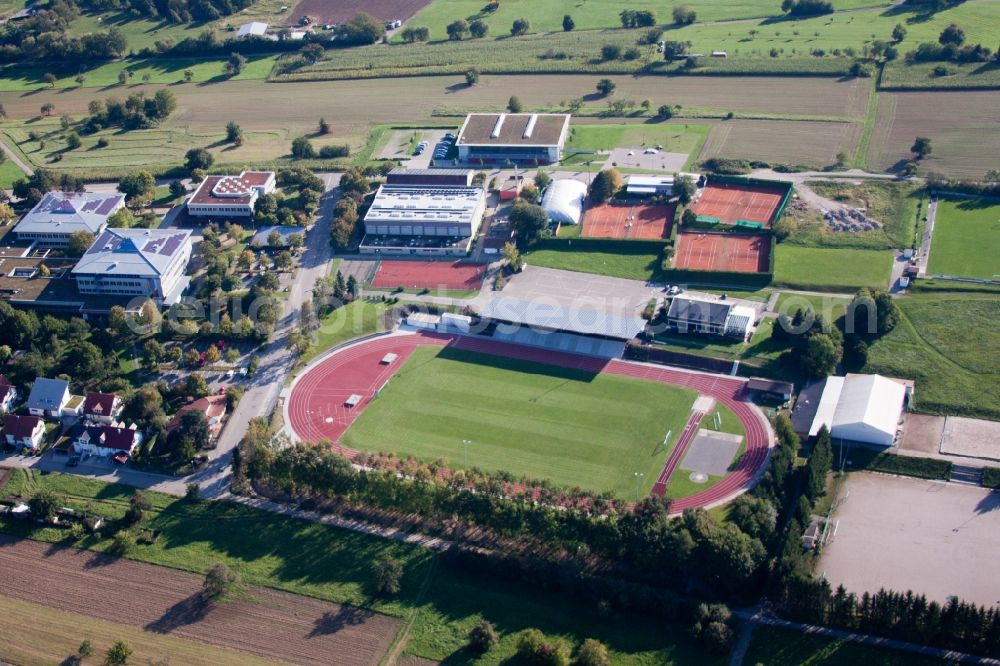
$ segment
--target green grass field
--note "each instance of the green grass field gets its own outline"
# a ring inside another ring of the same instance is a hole
[[[765,664],[769,666],[854,666],[858,664],[869,666],[929,666],[948,663],[937,659],[865,645],[837,639],[761,625],[754,630],[750,646],[744,658],[745,664]]]
[[[379,331],[382,324],[382,316],[387,307],[384,303],[358,300],[334,311],[321,319],[314,343],[307,352],[300,357],[299,363],[303,365],[313,358],[331,348],[351,339]],[[336,267],[331,271],[336,275]]]
[[[483,72],[596,72],[666,72],[677,68],[646,48],[636,60],[601,61],[598,51],[605,42],[631,48],[643,31],[609,30],[620,27],[619,13],[622,7],[603,0],[586,0],[584,4],[569,7],[553,2],[508,1],[495,14],[482,14],[483,4],[477,0],[435,0],[408,23],[430,27],[432,43],[379,45],[345,52],[331,52],[323,63],[286,73],[291,79],[350,78],[462,72],[472,62]],[[989,0],[972,0],[928,17],[908,8],[890,7],[888,2],[843,0],[836,3],[836,14],[793,21],[780,16],[779,5],[765,0],[730,3],[719,0],[694,4],[702,20],[680,29],[670,25],[663,38],[691,42],[693,52],[728,51],[728,59],[704,59],[703,71],[715,73],[787,73],[845,74],[853,59],[844,52],[847,48],[859,53],[872,39],[888,39],[897,22],[907,27],[909,35],[898,45],[902,54],[924,41],[935,41],[941,30],[953,21],[965,29],[968,43],[995,44],[1000,38],[997,6]],[[492,28],[485,39],[448,42],[445,26],[461,16],[484,19]],[[668,23],[671,5],[645,0],[629,8],[657,7],[660,25]],[[510,38],[510,24],[520,16],[530,20],[530,33],[522,37]],[[573,16],[578,28],[568,34],[561,30],[562,16],[567,13]]]
[[[1000,294],[931,292],[911,295],[897,301],[904,317],[895,329],[870,345],[867,371],[916,380],[915,403],[918,410],[935,413],[971,415],[1000,420],[1000,357],[982,351],[1000,348],[1000,335],[995,324],[1000,319]]]
[[[533,265],[580,272],[591,273],[636,280],[652,280],[661,273],[660,265],[661,259],[659,253],[624,253],[611,250],[607,251],[581,251],[568,247],[564,249],[542,249],[529,251],[525,256],[527,262]]]
[[[6,189],[10,189],[13,183],[18,180],[26,177],[25,173],[9,158],[3,161],[0,165],[0,188]]]
[[[725,477],[723,476],[708,475],[708,480],[704,483],[696,483],[691,481],[689,471],[679,467],[671,477],[666,490],[667,496],[673,499],[677,499],[690,496],[708,489]],[[745,430],[734,413],[724,405],[717,405],[715,409],[703,419],[701,427],[713,430],[715,414],[719,413],[720,423],[719,432],[742,435],[744,439],[731,462],[734,466],[746,450]]]
[[[930,261],[928,271],[934,274],[986,279],[992,279],[1000,273],[1000,202],[981,199],[962,199],[958,200],[943,200],[939,202],[931,247]]]
[[[228,77],[223,74],[225,59],[216,58],[200,59],[175,58],[131,59],[96,65],[82,71],[80,67],[68,65],[49,65],[43,66],[11,65],[0,69],[0,92],[19,92],[51,88],[43,79],[45,73],[50,72],[58,77],[54,85],[54,89],[91,88],[106,88],[101,93],[107,92],[122,97],[127,95],[131,86],[140,83],[173,84],[185,82],[185,71],[191,70],[193,83],[215,83],[231,80],[261,80],[267,78],[277,60],[278,55],[256,55],[247,57],[247,63],[242,72],[236,76]],[[118,77],[123,70],[131,71],[130,85],[122,86]],[[75,80],[81,73],[85,77],[82,85]]]
[[[893,258],[891,252],[885,251],[850,249],[833,249],[804,247],[780,243],[776,251],[774,280],[775,284],[792,288],[843,291],[854,291],[862,286],[887,287]]]
[[[708,135],[709,127],[704,125],[656,124],[628,125],[587,125],[573,124],[566,145],[566,150],[607,151],[619,148],[663,145],[662,151],[681,153],[696,157]],[[605,157],[598,155],[581,154],[567,156],[563,161],[563,165],[580,164],[593,160],[602,161]]]
[[[547,478],[559,485],[606,491],[630,498],[636,494],[635,472],[643,473],[642,495],[651,487],[668,454],[660,444],[668,431],[680,432],[689,415],[696,392],[662,384],[600,374],[595,376],[583,372],[448,349],[419,347],[378,398],[344,435],[341,442],[357,449],[411,454],[426,460],[445,459],[456,468],[464,465],[463,440],[470,439],[468,466],[493,471],[501,470],[534,478]]]
[[[241,573],[244,582],[273,587],[334,602],[356,604],[399,617],[414,618],[404,654],[449,663],[501,664],[513,659],[520,630],[536,626],[550,639],[574,647],[591,636],[607,644],[615,664],[630,666],[680,666],[693,663],[721,666],[727,661],[702,653],[684,627],[628,616],[601,617],[591,608],[527,585],[485,577],[474,577],[434,565],[431,550],[223,502],[191,503],[154,492],[146,493],[154,508],[146,512],[145,526],[163,531],[154,545],[137,545],[131,559],[201,573],[220,560]],[[59,494],[61,505],[88,509],[110,518],[119,518],[125,512],[134,489],[75,476],[15,470],[2,490],[5,496],[17,493],[27,497],[43,487]],[[371,595],[369,585],[371,561],[390,555],[404,564],[403,588],[397,599],[387,600]],[[480,660],[465,652],[469,629],[483,617],[495,624],[501,642]],[[0,518],[0,530],[49,542],[64,541],[65,531],[52,528],[35,529],[30,525]],[[103,552],[112,541],[87,538],[76,545]],[[73,647],[84,637],[78,635]]]
[[[68,34],[75,36],[109,30],[113,27],[121,31],[127,39],[128,50],[138,52],[144,48],[153,48],[156,41],[170,39],[179,42],[189,37],[195,38],[209,25],[205,23],[183,23],[177,24],[141,18],[122,12],[87,12],[72,22]]]
[[[831,296],[820,296],[789,293],[782,293],[779,298],[775,307],[777,312],[791,316],[799,309],[811,309],[815,313],[822,316],[829,321],[833,322],[844,316],[847,306],[850,302],[850,299]]]
[[[478,0],[435,0],[410,20],[412,25],[426,26],[431,29],[432,39],[447,39],[446,26],[459,17],[468,20],[483,19],[490,27],[490,36],[508,35],[513,20],[523,17],[529,19],[532,32],[561,32],[563,15],[571,14],[578,30],[621,27],[619,15],[624,5],[608,0],[585,0],[574,5],[566,5],[554,2],[533,2],[529,0],[506,0],[495,13],[483,13],[483,3]],[[777,6],[769,0],[743,0],[736,2],[725,0],[700,0],[689,4],[696,9],[699,21],[723,21],[771,17],[780,13]],[[662,0],[639,0],[628,4],[628,8],[654,10],[659,24],[671,23],[671,11],[675,3]],[[883,0],[838,0],[835,4],[838,9],[852,9],[860,7],[883,7],[890,4]]]

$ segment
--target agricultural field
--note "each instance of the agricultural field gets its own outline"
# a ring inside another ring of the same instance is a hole
[[[24,8],[27,3],[26,0],[0,0],[0,16],[7,15],[19,11]]]
[[[987,63],[918,63],[910,65],[896,61],[885,66],[880,81],[880,88],[884,90],[927,89],[949,89],[1000,88],[1000,66]],[[942,66],[948,71],[946,75],[937,75],[934,70]]]
[[[996,349],[1000,339],[995,323],[1000,315],[1000,298],[995,294],[938,291],[911,295],[898,301],[903,317],[895,329],[870,345],[866,372],[916,379],[915,406],[921,412],[955,414],[1000,419],[1000,363],[996,354],[984,354],[983,349]]]
[[[149,632],[120,623],[97,619],[90,613],[75,613],[40,604],[0,595],[0,611],[5,621],[0,624],[0,643],[3,647],[3,659],[24,666],[47,666],[51,664],[66,663],[70,655],[74,655],[85,638],[92,640],[95,654],[102,655],[116,640],[125,640],[133,647],[135,663],[154,663],[168,656],[172,662],[195,666],[277,666],[291,663],[258,657],[248,653],[214,646],[188,639]]]
[[[872,169],[895,171],[911,158],[910,148],[916,136],[931,137],[933,153],[919,164],[921,172],[936,171],[951,177],[981,179],[988,170],[997,166],[996,156],[1000,151],[1000,133],[996,132],[996,93],[988,91],[956,91],[952,92],[900,92],[880,93],[875,125],[868,153],[868,166]]]
[[[487,664],[501,663],[514,657],[519,631],[536,626],[550,639],[575,647],[586,638],[595,637],[607,645],[615,663],[630,666],[669,666],[694,663],[721,666],[728,660],[709,656],[699,649],[686,628],[630,616],[603,617],[590,607],[523,584],[466,575],[438,565],[429,578],[431,551],[319,524],[304,522],[228,503],[208,502],[192,505],[176,498],[149,492],[154,508],[148,512],[148,526],[165,530],[155,545],[138,545],[130,558],[200,573],[219,560],[240,571],[245,582],[291,591],[321,600],[345,603],[352,599],[364,606],[397,617],[414,617],[404,655],[436,661],[462,661],[468,657],[464,649],[469,629],[482,617],[492,622],[500,635],[500,644],[489,653]],[[133,488],[62,474],[42,475],[16,470],[3,489],[4,494],[31,494],[36,488],[50,488],[60,496],[65,506],[84,507],[115,519],[124,514]],[[384,602],[367,594],[365,585],[372,560],[390,555],[404,564],[403,591],[396,601]],[[31,538],[53,543],[64,540],[64,531],[49,528],[37,529],[0,519],[0,531],[22,534],[30,531]],[[111,542],[86,540],[77,545],[100,552]],[[425,592],[418,603],[415,596],[422,584]]]
[[[852,292],[861,287],[887,287],[893,259],[891,252],[859,249],[828,249],[796,246],[781,242],[776,249],[774,280],[776,285],[802,289]]]
[[[749,648],[744,658],[746,663],[774,666],[854,666],[862,663],[868,666],[935,666],[947,663],[934,658],[880,648],[838,639],[767,626],[758,626],[754,631]]]
[[[861,122],[798,122],[786,120],[753,120],[736,119],[713,123],[712,128],[699,156],[701,160],[718,157],[763,161],[779,164],[799,165],[816,168],[833,164],[839,152],[852,153],[857,145],[861,130]]]
[[[52,64],[44,66],[11,65],[0,69],[0,92],[45,91],[53,89],[61,91],[76,90],[91,96],[108,95],[127,96],[136,85],[143,83],[175,85],[186,80],[185,72],[190,71],[192,83],[209,83],[216,84],[221,82],[262,80],[268,77],[278,57],[274,55],[252,55],[247,57],[247,63],[241,73],[231,77],[224,75],[225,60],[217,58],[198,59],[182,58],[167,58],[133,59],[83,67],[78,67],[68,64]],[[131,73],[130,83],[124,86],[119,83],[119,75],[125,69]],[[52,87],[43,80],[44,75],[50,72],[58,76]],[[82,84],[75,79],[82,75],[84,80]],[[103,90],[80,90],[88,88],[100,88]]]
[[[928,271],[932,274],[958,276],[985,279],[995,279],[1000,273],[1000,202],[980,199],[959,199],[955,200],[941,200],[938,205]]]
[[[209,604],[201,598],[203,577],[118,558],[88,555],[73,548],[52,548],[36,541],[0,535],[0,556],[9,584],[5,590],[6,596],[141,629],[271,658],[313,666],[375,664],[388,647],[402,623],[388,616],[261,587],[248,587],[222,604]],[[334,618],[349,619],[336,632],[327,628]]]
[[[841,181],[808,181],[805,185],[818,195],[853,207],[865,209],[868,216],[882,223],[883,227],[876,230],[854,233],[829,231],[818,212],[810,207],[801,214],[796,209],[785,212],[797,221],[797,229],[783,243],[816,247],[839,247],[863,249],[897,249],[914,247],[917,240],[915,232],[917,227],[918,207],[921,213],[927,211],[923,188],[908,182],[890,182],[870,180],[856,183]]]
[[[444,458],[457,468],[464,465],[463,439],[473,440],[468,449],[468,465],[490,471],[504,470],[518,476],[549,479],[555,484],[630,497],[636,490],[634,471],[644,472],[643,495],[650,489],[668,454],[661,445],[667,431],[681,432],[696,397],[695,391],[662,384],[602,374],[595,376],[588,373],[462,351],[419,346],[378,397],[341,438],[340,443],[355,449],[410,455],[430,461]]]

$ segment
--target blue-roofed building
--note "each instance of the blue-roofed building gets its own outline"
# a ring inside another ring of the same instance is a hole
[[[178,302],[191,280],[185,273],[192,252],[191,231],[176,229],[107,229],[97,239],[72,270],[79,292],[86,295],[127,296],[148,297],[160,305],[168,306]]]
[[[82,231],[97,235],[107,227],[107,218],[125,206],[125,195],[115,194],[61,192],[48,192],[34,208],[22,218],[13,230],[19,241],[35,242],[41,245],[51,247],[67,247],[71,234]]]

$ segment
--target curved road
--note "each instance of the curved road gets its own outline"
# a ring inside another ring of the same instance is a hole
[[[583,370],[609,373],[695,389],[702,395],[710,396],[733,411],[746,430],[746,451],[735,469],[716,484],[692,496],[674,500],[671,511],[677,513],[689,508],[714,506],[728,501],[751,487],[765,466],[773,439],[769,425],[761,412],[752,404],[743,400],[745,380],[620,360],[610,360],[533,348],[469,336],[454,336],[422,332],[384,336],[350,345],[335,352],[315,363],[294,382],[286,406],[285,420],[295,437],[308,442],[330,441],[341,453],[352,457],[356,452],[336,442],[417,346],[426,345],[453,345],[460,349]],[[354,408],[345,407],[348,396],[361,395],[361,402]],[[388,353],[398,354],[397,360],[387,365],[379,362]]]

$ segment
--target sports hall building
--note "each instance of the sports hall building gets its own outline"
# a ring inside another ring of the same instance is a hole
[[[508,165],[536,166],[557,163],[562,157],[562,151],[568,135],[570,114],[544,114],[476,113],[468,115],[459,133],[456,143],[460,162],[476,165]]]

